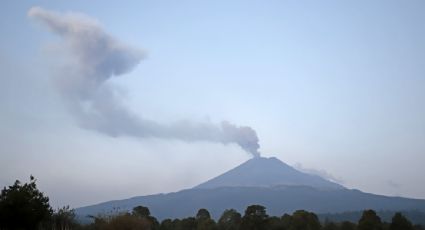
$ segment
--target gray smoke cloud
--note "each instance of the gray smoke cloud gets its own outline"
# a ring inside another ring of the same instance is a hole
[[[309,174],[316,175],[321,177],[339,184],[345,184],[344,180],[340,178],[335,176],[328,172],[322,169],[305,168],[301,163],[297,162],[293,167],[302,172]]]
[[[142,138],[150,138],[176,139],[189,142],[194,141],[207,141],[223,143],[235,143],[255,157],[260,157],[258,139],[256,131],[247,126],[237,126],[228,122],[224,121],[219,124],[214,124],[210,122],[203,122],[180,121],[169,124],[161,124],[157,122],[139,117],[126,108],[118,96],[113,86],[107,82],[111,78],[120,76],[131,71],[143,59],[144,54],[141,50],[127,46],[105,32],[98,22],[84,15],[72,13],[62,14],[47,10],[40,7],[33,7],[28,12],[28,16],[46,25],[51,32],[60,36],[72,59],[72,67],[61,72],[57,79],[57,86],[72,114],[83,128],[94,130],[114,137],[123,136],[132,136]]]

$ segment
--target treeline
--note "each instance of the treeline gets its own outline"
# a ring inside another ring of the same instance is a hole
[[[322,213],[318,214],[319,219],[323,222],[326,220],[331,220],[335,222],[339,222],[346,221],[356,222],[360,219],[362,215],[362,211],[346,211],[348,212],[332,213]],[[403,210],[401,213],[413,223],[425,226],[425,213],[421,211],[417,210]],[[387,222],[391,222],[393,217],[396,212],[395,211],[387,210],[379,210],[378,212],[377,210],[377,215],[382,219],[380,220]]]
[[[212,219],[207,209],[200,209],[194,217],[189,217],[181,219],[166,219],[160,222],[154,217],[150,215],[149,208],[141,206],[135,207],[132,212],[124,213],[107,217],[94,217],[94,223],[80,227],[83,229],[92,230],[99,229],[111,230],[120,229],[126,229],[175,230],[423,230],[423,226],[414,225],[405,217],[400,213],[396,213],[393,217],[390,223],[382,222],[380,218],[374,210],[365,210],[357,223],[346,221],[338,222],[324,221],[322,224],[315,213],[302,210],[295,211],[292,215],[286,214],[280,217],[272,216],[268,216],[265,207],[260,205],[252,205],[247,207],[243,215],[233,209],[225,210],[217,222]]]
[[[401,213],[395,213],[390,222],[383,222],[374,210],[364,210],[358,222],[342,221],[338,222],[326,221],[320,222],[316,214],[303,210],[298,210],[291,214],[285,214],[279,217],[268,215],[264,206],[258,205],[249,205],[242,214],[233,209],[225,210],[217,221],[213,219],[207,209],[199,209],[195,216],[178,219],[166,219],[159,222],[150,212],[148,207],[138,206],[131,211],[108,216],[91,216],[93,223],[83,225],[78,223],[74,211],[68,207],[53,210],[49,204],[49,198],[37,189],[35,179],[31,176],[29,183],[23,184],[17,181],[11,186],[2,190],[0,196],[0,230],[118,230],[425,230],[421,225],[414,225]]]

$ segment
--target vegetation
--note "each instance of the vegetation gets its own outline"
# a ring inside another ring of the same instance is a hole
[[[267,215],[266,207],[259,205],[251,205],[246,208],[243,216],[234,209],[225,210],[216,222],[211,216],[207,209],[199,209],[195,217],[189,217],[181,219],[165,219],[160,222],[152,216],[148,207],[140,206],[134,207],[132,212],[125,212],[114,215],[93,217],[93,223],[85,225],[77,223],[74,211],[67,206],[53,211],[49,204],[49,198],[37,189],[36,181],[31,175],[30,182],[22,184],[17,180],[13,185],[3,189],[0,196],[0,230],[73,230],[192,230],[425,230],[422,226],[414,225],[401,213],[397,213],[392,217],[391,222],[384,222],[374,210],[365,210],[356,224],[348,221],[336,222],[328,221],[320,222],[318,216],[314,213],[303,210],[295,211],[292,215],[284,214],[280,217]]]
[[[35,177],[31,176],[29,183],[21,184],[20,180],[16,180],[14,184],[2,190],[0,196],[0,229],[34,229],[41,228],[44,223],[48,222],[53,212],[49,204],[49,198],[37,189]]]
[[[360,219],[363,213],[362,211],[349,211],[351,212],[333,213],[322,213],[317,215],[322,222],[326,222],[326,220],[331,220],[334,222],[338,222],[349,221],[355,223]],[[419,224],[425,226],[425,213],[418,210],[404,210],[401,214],[409,219],[412,223]],[[394,216],[395,216],[396,212],[387,210],[380,210],[375,213],[380,217],[382,222],[386,222],[391,223]]]

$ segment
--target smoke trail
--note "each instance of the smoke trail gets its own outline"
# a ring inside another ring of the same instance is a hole
[[[198,123],[187,121],[181,121],[168,125],[158,123],[154,121],[140,118],[127,109],[116,95],[115,90],[110,84],[106,84],[108,79],[120,76],[132,70],[143,58],[143,52],[123,44],[107,33],[103,29],[96,21],[84,15],[71,13],[61,14],[38,7],[34,7],[29,10],[28,15],[46,25],[53,33],[58,35],[63,39],[64,45],[71,53],[74,60],[72,70],[63,71],[58,78],[58,89],[66,102],[72,114],[83,128],[90,129],[112,136],[133,136],[143,138],[151,137],[155,138],[176,139],[187,141],[208,141],[224,143],[236,143],[242,148],[256,157],[260,155],[258,151],[259,146],[256,132],[252,128],[243,126],[240,127],[225,121],[220,124],[206,123]]]

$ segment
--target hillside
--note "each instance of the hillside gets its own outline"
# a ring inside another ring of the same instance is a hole
[[[242,213],[249,204],[260,204],[266,207],[269,214],[279,216],[285,213],[292,212],[299,209],[303,209],[319,213],[335,213],[349,211],[355,211],[367,209],[382,210],[416,210],[425,211],[425,200],[410,199],[397,197],[390,197],[371,194],[355,190],[342,189],[338,190],[322,190],[304,186],[282,186],[273,188],[255,187],[225,187],[209,189],[190,189],[181,191],[174,193],[135,197],[129,199],[107,202],[91,206],[83,207],[76,210],[77,214],[82,217],[99,213],[109,213],[113,210],[118,211],[130,210],[137,205],[141,205],[149,207],[153,215],[160,219],[169,218],[180,218],[195,215],[197,210],[201,208],[207,208],[214,218],[218,218],[225,209],[233,208]]]
[[[112,201],[76,209],[77,215],[82,218],[88,215],[108,214],[130,210],[134,207],[139,205],[148,206],[152,214],[160,219],[169,218],[180,218],[194,215],[199,208],[207,208],[215,219],[226,209],[233,208],[241,212],[250,204],[260,204],[266,207],[269,214],[279,216],[296,210],[303,209],[319,213],[335,213],[351,211],[360,211],[365,209],[386,210],[414,210],[425,211],[425,200],[382,196],[349,189],[320,177],[300,172],[275,158],[253,158],[231,170],[193,188],[171,193],[136,197],[122,200]]]

